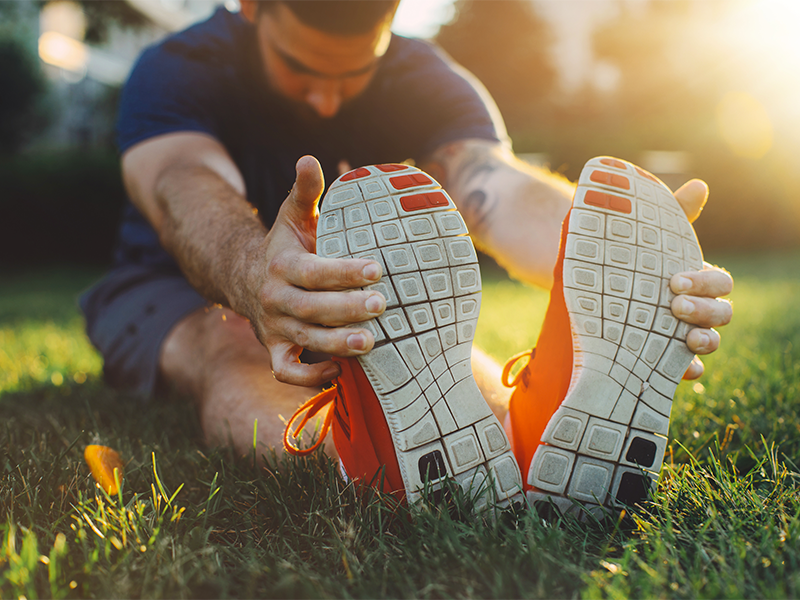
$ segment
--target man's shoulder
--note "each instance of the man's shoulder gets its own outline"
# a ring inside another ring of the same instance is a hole
[[[353,103],[354,113],[363,121],[365,114],[372,117],[373,128],[381,128],[380,138],[395,141],[392,150],[406,157],[423,158],[444,144],[459,139],[484,139],[494,141],[505,138],[505,128],[490,96],[475,78],[459,65],[433,42],[393,35],[392,42],[373,83],[363,98]],[[392,114],[392,119],[386,119],[385,114]]]
[[[178,131],[199,131],[218,137],[224,128],[223,121],[227,115],[235,113],[236,94],[230,91],[243,89],[247,83],[247,70],[254,54],[248,45],[254,42],[254,33],[247,22],[238,15],[220,8],[208,19],[170,36],[145,51],[140,57],[123,89],[118,116],[117,130],[119,151],[123,152],[136,143],[153,136]]]
[[[415,38],[409,38],[393,34],[391,44],[378,72],[376,88],[390,95],[401,94],[408,96],[418,93],[427,98],[440,96],[450,98],[450,92],[472,94],[475,80],[434,42]]]
[[[246,35],[250,29],[250,24],[239,15],[219,7],[208,19],[169,36],[145,51],[142,56],[142,61],[162,60],[172,58],[201,61],[206,64],[223,64],[231,60],[231,55],[236,53]]]
[[[444,52],[432,42],[415,38],[404,37],[393,33],[391,43],[384,62],[390,67],[418,67],[433,63],[445,65],[448,61]]]

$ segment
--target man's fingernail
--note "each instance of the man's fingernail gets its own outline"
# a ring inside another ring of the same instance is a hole
[[[672,287],[675,293],[681,293],[689,291],[692,287],[692,281],[688,277],[678,276],[674,279],[674,283]]]
[[[347,339],[347,345],[349,349],[356,350],[363,350],[367,347],[367,342],[366,337],[362,334],[351,334]]]
[[[368,280],[379,280],[381,276],[381,267],[376,263],[370,263],[363,268],[362,273],[363,277]]]
[[[699,333],[699,344],[695,348],[695,352],[703,352],[708,350],[710,346],[710,336],[705,333]]]
[[[334,366],[325,370],[322,375],[325,380],[329,380],[334,378],[338,376],[341,372],[339,366]]]
[[[381,294],[373,294],[366,299],[365,306],[368,313],[375,314],[381,314],[384,310],[386,306],[386,302]]]
[[[684,297],[679,297],[675,299],[673,304],[674,312],[676,312],[679,317],[687,317],[692,315],[695,310],[695,306],[693,302]]]

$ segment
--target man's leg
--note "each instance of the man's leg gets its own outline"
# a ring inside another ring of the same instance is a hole
[[[87,333],[104,358],[106,379],[113,387],[130,392],[144,400],[155,392],[159,379],[195,398],[207,442],[212,445],[232,445],[242,454],[252,452],[253,424],[258,419],[257,444],[259,453],[272,446],[281,452],[285,423],[303,402],[317,393],[318,389],[297,387],[278,382],[272,376],[268,351],[259,343],[246,320],[227,309],[210,309],[176,269],[134,265],[115,269],[82,296],[80,303],[87,322]],[[507,410],[508,391],[499,384],[500,368],[484,353],[473,347],[473,370],[478,386],[501,422]],[[333,456],[337,455],[331,438],[326,441],[326,450]],[[314,430],[310,425],[303,440],[307,445]]]
[[[319,391],[315,388],[298,387],[279,382],[272,377],[268,352],[258,341],[247,321],[229,309],[200,309],[190,314],[176,325],[165,339],[160,356],[161,375],[166,381],[196,399],[206,440],[211,445],[232,444],[241,455],[252,451],[253,423],[258,418],[257,444],[259,454],[271,446],[281,451],[285,424],[300,404]],[[500,384],[500,366],[481,350],[473,348],[472,363],[475,379],[484,396],[501,423],[507,411],[509,391]],[[330,435],[325,442],[326,452],[335,457],[336,452]],[[312,428],[308,428],[304,443],[309,441]]]
[[[508,410],[512,390],[504,386],[501,381],[502,367],[492,358],[477,346],[473,345],[472,350],[471,362],[474,378],[483,396],[500,423],[504,423]]]
[[[272,375],[268,351],[260,344],[247,321],[229,309],[201,309],[192,313],[178,323],[167,336],[162,347],[159,364],[163,380],[194,399],[197,405],[204,434],[208,445],[232,445],[238,453],[245,454],[252,451],[254,421],[258,419],[257,440],[257,451],[260,455],[272,446],[280,451],[285,424],[300,404],[321,390],[314,388],[306,388],[278,382]],[[335,457],[333,442],[329,438],[326,442],[326,450]],[[307,427],[305,442],[309,442],[313,428]]]

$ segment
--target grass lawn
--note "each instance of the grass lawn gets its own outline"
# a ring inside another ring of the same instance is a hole
[[[282,470],[271,472],[254,466],[253,456],[241,458],[201,445],[198,423],[190,407],[177,398],[160,398],[146,407],[103,386],[100,360],[85,338],[74,298],[98,273],[71,267],[0,275],[0,597],[589,597],[800,597],[800,427],[797,414],[800,397],[800,254],[749,258],[719,258],[735,275],[735,322],[724,330],[722,350],[706,360],[707,372],[699,382],[681,384],[676,397],[667,458],[657,493],[642,509],[610,523],[569,517],[547,523],[531,512],[487,522],[433,508],[411,521],[389,499],[357,493],[339,479],[335,468],[323,455],[283,461]],[[548,296],[488,272],[484,278],[484,303],[476,341],[500,361],[534,343]],[[97,489],[82,458],[85,445],[102,443],[119,450],[127,466],[122,493],[111,498]]]

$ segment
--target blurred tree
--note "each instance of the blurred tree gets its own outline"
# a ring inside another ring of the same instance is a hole
[[[0,112],[0,153],[9,153],[15,151],[29,134],[34,130],[40,121],[37,109],[37,101],[45,89],[44,83],[38,63],[26,50],[20,42],[12,38],[0,38]]]
[[[713,133],[710,118],[721,96],[723,87],[718,66],[721,56],[703,37],[701,24],[710,22],[730,8],[731,2],[724,0],[673,0],[669,2],[649,2],[635,6],[622,2],[618,3],[619,15],[596,30],[593,40],[594,51],[597,58],[613,64],[620,70],[620,81],[609,109],[620,119],[636,128],[644,145],[652,147],[685,146],[688,131],[693,139]]]
[[[107,39],[110,28],[117,26],[121,28],[140,28],[149,24],[148,18],[135,9],[127,2],[116,0],[78,0],[85,13],[87,26],[86,31],[86,42],[95,44],[102,43]]]
[[[721,136],[717,121],[721,103],[727,92],[751,89],[754,73],[746,63],[733,57],[743,50],[735,37],[722,35],[719,26],[730,12],[744,3],[727,0],[673,0],[669,2],[650,0],[645,3],[618,2],[618,14],[595,31],[593,42],[596,57],[616,65],[620,72],[619,86],[604,102],[605,108],[598,127],[590,125],[588,138],[607,138],[605,153],[615,153],[636,160],[643,150],[686,150],[691,157],[690,176],[701,177],[709,183],[713,198],[696,227],[703,245],[713,248],[738,249],[796,246],[800,237],[800,214],[796,199],[800,192],[798,151],[787,151],[786,135],[777,130],[775,142],[770,150],[756,157],[738,156]],[[767,70],[771,65],[762,63],[759,67]]]
[[[548,24],[536,14],[532,3],[527,0],[507,0],[490,2],[483,0],[456,0],[456,19],[440,28],[436,42],[458,62],[471,72],[485,85],[496,101],[511,133],[528,130],[539,120],[544,119],[543,108],[549,104],[556,84],[556,71],[551,63],[549,55],[552,37]]]

